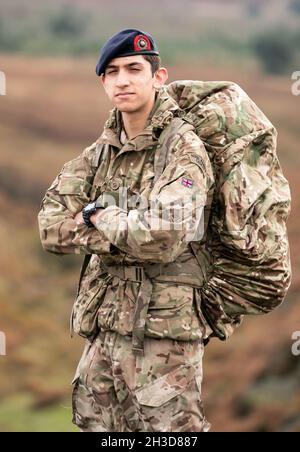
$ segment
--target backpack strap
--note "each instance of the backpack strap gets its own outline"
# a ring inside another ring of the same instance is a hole
[[[157,150],[155,154],[154,169],[155,176],[154,179],[154,184],[162,174],[166,166],[168,158],[169,149],[171,144],[174,146],[179,140],[183,133],[191,130],[195,130],[193,125],[187,122],[183,119],[178,117],[174,117],[164,130],[161,133],[158,140],[159,144]],[[177,142],[174,140],[178,134]]]

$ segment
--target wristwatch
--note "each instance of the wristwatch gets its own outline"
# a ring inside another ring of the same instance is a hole
[[[89,227],[89,228],[94,227],[93,223],[91,223],[90,218],[99,208],[104,208],[102,204],[96,201],[95,201],[88,204],[84,207],[82,211],[82,215],[85,225]]]

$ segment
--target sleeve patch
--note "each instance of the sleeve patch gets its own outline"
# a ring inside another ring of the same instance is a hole
[[[205,175],[206,169],[205,171],[206,166],[204,161],[201,156],[197,154],[194,154],[189,156],[191,162],[192,162],[198,166],[203,172]]]
[[[181,184],[186,187],[188,188],[192,188],[193,186],[193,180],[183,177],[182,179],[181,177]]]

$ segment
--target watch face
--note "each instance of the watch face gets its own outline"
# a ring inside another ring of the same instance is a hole
[[[89,212],[95,209],[95,203],[91,203],[87,205],[84,209],[85,212]]]

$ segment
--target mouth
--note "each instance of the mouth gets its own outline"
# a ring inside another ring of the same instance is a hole
[[[121,99],[129,97],[135,94],[136,93],[129,92],[125,92],[123,93],[119,93],[114,97]]]

